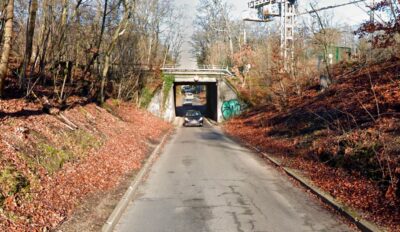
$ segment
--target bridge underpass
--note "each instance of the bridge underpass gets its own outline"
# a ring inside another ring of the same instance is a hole
[[[175,113],[177,117],[183,117],[187,110],[197,110],[201,112],[204,116],[218,122],[218,93],[217,82],[204,82],[200,83],[186,82],[174,82],[174,95]],[[185,94],[182,90],[182,86],[190,86],[198,91],[194,91],[194,96],[193,101],[191,105],[184,105]]]
[[[203,114],[205,116],[215,121],[220,122],[224,121],[227,117],[225,103],[232,101],[238,102],[238,96],[235,88],[231,85],[227,79],[234,76],[226,69],[211,67],[212,68],[194,69],[168,68],[162,68],[164,75],[169,75],[174,77],[174,82],[171,91],[164,91],[160,90],[153,98],[148,108],[149,111],[158,116],[163,118],[168,121],[172,121],[177,117],[183,116],[187,110],[192,109],[200,110]],[[180,92],[183,85],[194,86],[204,86],[205,92],[196,95],[192,105],[183,105],[184,94]],[[168,96],[161,96],[165,92],[169,92]],[[234,110],[237,115],[237,106]]]

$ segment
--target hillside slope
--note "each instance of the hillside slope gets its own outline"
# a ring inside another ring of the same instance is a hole
[[[28,103],[21,99],[0,101],[0,231],[44,231],[53,229],[70,217],[78,205],[93,194],[111,190],[115,187],[130,173],[134,170],[140,169],[143,161],[160,138],[171,129],[170,125],[131,105],[110,100],[102,109],[94,104],[78,105],[55,116],[43,113],[39,104]]]
[[[224,125],[226,132],[243,140],[272,155],[278,156],[284,159],[285,165],[301,170],[307,176],[317,185],[341,201],[363,212],[366,218],[388,227],[395,231],[400,231],[400,92],[400,60],[392,60],[381,64],[367,65],[337,66],[334,71],[334,83],[327,91],[319,92],[317,84],[306,90],[302,96],[293,96],[288,100],[289,104],[284,111],[279,111],[274,106],[266,105],[251,109],[241,116],[230,121]]]

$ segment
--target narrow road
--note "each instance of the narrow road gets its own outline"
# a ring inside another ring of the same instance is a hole
[[[248,150],[236,144],[227,138],[218,130],[206,124],[204,128],[180,128],[165,148],[163,153],[153,167],[148,177],[141,186],[135,199],[127,209],[116,228],[117,232],[188,232],[219,231],[223,232],[274,231],[280,232],[319,231],[352,231],[345,225],[338,218],[301,190],[293,186],[287,178]]]

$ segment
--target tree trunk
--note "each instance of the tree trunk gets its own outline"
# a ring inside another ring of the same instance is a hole
[[[87,65],[85,69],[85,74],[89,72],[90,68],[99,55],[103,37],[105,29],[106,17],[107,16],[108,0],[105,0],[104,3],[103,13],[102,20],[101,29],[99,37],[97,41],[95,50],[93,55]]]
[[[39,43],[41,48],[38,49],[39,57],[39,76],[43,76],[45,70],[44,70],[46,62],[46,56],[49,38],[50,37],[50,33],[49,26],[51,22],[49,15],[50,14],[49,9],[49,5],[48,0],[43,0],[42,5],[42,14],[43,22],[41,28],[41,33]],[[45,81],[45,77],[43,77],[43,81]]]
[[[5,79],[8,69],[8,62],[11,49],[11,43],[13,31],[13,27],[14,7],[14,0],[9,0],[7,5],[6,12],[4,39],[2,52],[0,60],[0,98],[4,97],[4,85]]]
[[[132,5],[130,1],[131,0],[125,0],[124,5],[125,10],[124,11],[123,17],[119,23],[117,28],[114,32],[111,42],[105,52],[105,63],[103,69],[101,78],[100,95],[100,103],[103,104],[105,100],[105,87],[108,73],[111,62],[110,63],[111,58],[111,55],[117,42],[119,37],[123,35],[126,29],[129,22],[130,14],[132,9]]]
[[[69,0],[63,0],[62,3],[62,13],[59,27],[58,36],[58,40],[55,48],[57,49],[55,58],[53,61],[53,65],[61,61],[61,57],[63,53],[66,46],[65,40],[66,38],[67,27],[68,19]]]
[[[5,19],[4,16],[6,12],[5,10],[6,6],[6,2],[5,2],[2,0],[0,2],[0,9],[2,12],[1,11],[0,24],[0,44],[4,43],[3,42],[3,38],[4,30]]]
[[[165,50],[165,52],[163,60],[162,67],[165,67],[168,54],[169,54],[170,48],[170,44],[168,44]]]
[[[63,7],[61,19],[61,26],[63,27],[67,24],[68,14],[69,0],[63,0],[62,5]]]
[[[150,68],[151,65],[149,64],[153,61],[151,61],[152,53],[153,37],[154,36],[150,35],[149,40],[148,55],[147,64]]]
[[[151,66],[151,70],[154,64],[158,65],[157,56],[158,56],[159,42],[160,27],[159,23],[157,23],[157,27],[155,32],[154,43],[154,47],[151,61],[150,68]]]
[[[29,65],[32,54],[33,37],[34,35],[36,20],[36,15],[38,7],[38,0],[31,0],[30,2],[29,13],[29,17],[27,22],[26,41],[26,46],[23,64],[19,81],[20,87],[25,87],[26,79],[25,81],[26,70]]]

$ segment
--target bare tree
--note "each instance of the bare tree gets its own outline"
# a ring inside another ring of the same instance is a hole
[[[133,96],[137,94],[143,86],[143,75],[150,75],[149,81],[158,75],[148,74],[142,70],[150,68],[154,70],[165,63],[174,63],[178,60],[182,43],[182,20],[174,6],[174,0],[40,0],[17,0],[14,5],[15,11],[13,32],[5,36],[6,15],[2,12],[0,16],[0,28],[3,59],[3,67],[8,59],[4,55],[13,53],[13,67],[20,67],[14,72],[20,74],[18,81],[23,88],[14,90],[20,94],[24,94],[34,97],[41,94],[38,88],[45,87],[49,96],[59,104],[64,104],[69,96],[83,92],[93,98],[97,95],[99,100],[103,101],[106,96],[105,89],[115,97],[114,84],[120,89],[118,97]],[[4,10],[8,5],[8,1],[2,1]],[[12,45],[12,51],[7,52],[7,47]],[[9,19],[7,26],[13,26]],[[53,86],[52,92],[47,90]],[[0,83],[4,86],[4,80]],[[27,91],[22,93],[22,89]]]
[[[182,29],[184,26],[184,21],[182,20],[184,16],[183,12],[179,10],[174,10],[172,7],[167,14],[166,13],[167,17],[165,23],[165,36],[164,40],[165,48],[163,60],[162,65],[164,66],[166,63],[169,55],[171,55],[172,61],[177,62],[179,58],[181,47],[183,43],[183,34]]]
[[[331,75],[330,67],[330,63],[328,59],[328,47],[331,45],[330,40],[329,34],[326,29],[322,19],[317,11],[315,11],[314,5],[310,4],[313,14],[315,14],[317,20],[320,28],[319,35],[322,35],[318,38],[316,39],[320,42],[319,43],[323,48],[323,62],[325,66],[327,76],[325,78],[329,79],[325,82],[330,82],[332,78]]]
[[[124,10],[123,16],[121,20],[118,24],[117,29],[115,30],[109,45],[108,46],[105,52],[105,58],[104,65],[101,77],[100,98],[100,102],[103,103],[105,99],[105,96],[104,91],[108,73],[111,62],[111,55],[119,37],[122,36],[127,28],[129,21],[130,16],[132,12],[132,8],[134,3],[134,0],[123,0],[123,4]]]
[[[93,63],[99,55],[99,53],[103,39],[103,35],[104,35],[106,19],[107,15],[108,5],[108,0],[104,0],[104,4],[102,17],[101,24],[100,34],[96,43],[95,50],[92,57],[91,58],[86,67],[85,73],[87,73],[92,65],[93,65]]]
[[[221,0],[211,1],[213,0],[201,0],[199,6],[197,16],[195,22],[195,32],[192,37],[193,53],[198,58],[198,63],[203,64],[211,63],[218,65],[226,65],[230,63],[233,56],[235,45],[233,39],[234,37],[232,27],[232,22],[228,13],[230,8],[229,5]],[[216,49],[219,51],[216,54],[220,57],[216,57],[211,54]],[[226,57],[225,55],[219,56],[225,53],[229,54]]]

